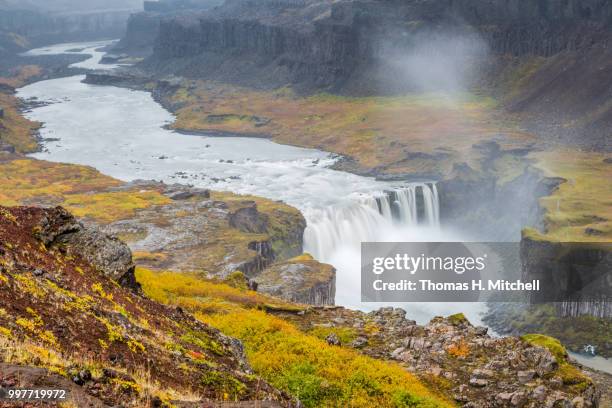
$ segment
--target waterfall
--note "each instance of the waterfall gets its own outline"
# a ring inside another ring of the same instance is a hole
[[[439,228],[440,224],[438,192],[435,183],[412,183],[407,185],[383,191],[377,194],[361,197],[341,205],[310,211],[305,214],[308,221],[308,225],[304,234],[304,251],[312,254],[315,258],[324,262],[328,260],[340,246],[347,245],[358,248],[362,242],[385,240],[384,232],[392,228],[414,228],[421,226],[432,228]]]

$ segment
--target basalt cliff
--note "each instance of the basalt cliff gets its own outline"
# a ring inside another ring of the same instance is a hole
[[[157,72],[224,81],[258,87],[280,87],[288,85],[303,91],[323,90],[355,95],[400,93],[425,87],[481,86],[505,95],[508,110],[517,113],[530,113],[533,126],[543,131],[563,132],[563,138],[584,144],[610,147],[603,136],[612,116],[608,110],[595,108],[608,98],[601,84],[611,82],[609,53],[611,5],[604,1],[495,1],[484,4],[478,1],[344,1],[282,0],[255,2],[247,0],[231,0],[208,11],[166,16],[149,23],[147,15],[132,16],[125,42],[141,42],[146,38],[155,50],[147,66]],[[409,72],[416,70],[427,71],[428,56],[439,62],[447,61],[456,70],[454,78],[437,81],[435,76]],[[512,72],[530,62],[531,73],[523,72],[523,82],[516,84]],[[565,130],[560,119],[569,117],[579,122]],[[509,95],[508,86],[519,87]],[[536,119],[546,117],[547,125]]]
[[[135,9],[127,4],[98,4],[98,8],[77,3],[71,5],[46,2],[42,5],[37,3],[8,1],[0,3],[0,53],[5,59],[12,56],[16,53],[39,46],[62,42],[96,40],[117,38],[124,35],[126,22],[130,15]]]

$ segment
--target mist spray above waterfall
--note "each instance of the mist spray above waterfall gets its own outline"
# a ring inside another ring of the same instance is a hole
[[[404,229],[414,229],[421,227],[439,229],[440,224],[438,192],[435,183],[415,183],[403,187],[385,191],[377,195],[366,196],[352,203],[317,210],[306,214],[308,221],[308,226],[304,235],[304,250],[321,261],[328,262],[339,248],[345,246],[360,248],[361,242],[374,241],[384,241],[396,236]]]

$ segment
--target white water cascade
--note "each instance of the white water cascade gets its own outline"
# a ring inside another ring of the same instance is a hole
[[[363,310],[379,309],[383,304],[361,302],[360,271],[360,242],[421,242],[462,241],[462,237],[445,226],[440,229],[439,204],[436,186],[430,182],[409,184],[382,181],[330,169],[335,159],[325,152],[277,144],[265,139],[236,137],[191,136],[176,134],[166,128],[175,118],[152,99],[149,93],[114,87],[83,84],[81,75],[38,82],[19,89],[18,96],[25,99],[34,98],[52,103],[36,107],[26,114],[29,119],[46,123],[40,134],[44,141],[44,150],[32,156],[39,159],[92,166],[107,175],[127,182],[139,179],[187,183],[198,187],[281,200],[297,208],[304,214],[308,225],[305,235],[305,250],[321,261],[336,267],[336,304]],[[102,54],[96,51],[98,44],[64,44],[31,51],[27,55],[46,55],[66,53],[89,53],[93,57],[77,65],[95,70],[109,68],[98,63]],[[440,303],[431,304],[411,303],[398,305],[409,311],[409,315],[420,323],[425,323],[434,316],[451,314],[456,311],[456,305]],[[466,306],[462,310],[474,323],[479,324],[480,305]]]
[[[309,211],[306,215],[308,226],[304,235],[304,249],[318,260],[329,262],[333,255],[340,247],[345,246],[359,248],[361,242],[374,241],[387,241],[402,230],[423,227],[434,229],[440,229],[439,200],[437,189],[435,183],[414,183],[382,192],[377,195],[365,196],[343,205]],[[395,233],[385,236],[385,232],[395,231]]]
[[[363,310],[370,310],[385,306],[403,307],[411,318],[424,325],[434,316],[463,312],[476,325],[483,324],[480,318],[486,306],[481,303],[417,303],[389,304],[360,302],[360,243],[364,241],[417,242],[465,241],[466,237],[446,225],[441,229],[438,191],[433,183],[396,184],[336,171],[329,168],[333,161],[325,152],[275,144],[268,140],[236,137],[200,137],[176,135],[164,127],[175,119],[146,93],[119,88],[83,84],[80,76],[37,82],[20,89],[17,95],[25,99],[32,98],[53,103],[34,108],[26,114],[29,119],[46,123],[41,130],[45,149],[33,156],[39,159],[93,166],[105,174],[122,180],[151,179],[192,184],[199,187],[263,196],[276,200],[282,200],[302,211],[309,223],[304,237],[305,249],[321,261],[332,264],[336,269],[336,304]],[[107,69],[113,67],[99,63],[103,53],[95,50],[108,42],[81,44],[63,44],[30,51],[26,55],[89,54],[91,58],[72,66],[90,69]],[[609,363],[601,358],[586,358],[575,355],[584,364],[609,372]]]

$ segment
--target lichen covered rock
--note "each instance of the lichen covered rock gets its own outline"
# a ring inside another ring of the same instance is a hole
[[[317,305],[333,305],[335,300],[335,270],[331,265],[319,263],[307,254],[284,262],[275,264],[263,271],[255,280],[258,285],[258,291],[298,303]]]
[[[444,318],[436,317],[425,325],[418,325],[415,321],[407,319],[405,310],[389,307],[367,313],[349,310],[341,307],[314,307],[299,315],[284,315],[306,331],[321,338],[337,339],[344,338],[343,345],[355,348],[372,357],[394,360],[435,388],[439,388],[463,407],[528,407],[532,408],[566,406],[571,407],[574,401],[579,401],[582,407],[596,407],[600,397],[600,392],[591,379],[569,360],[564,349],[558,341],[541,335],[522,338],[514,337],[491,337],[485,328],[473,326],[461,313]]]

